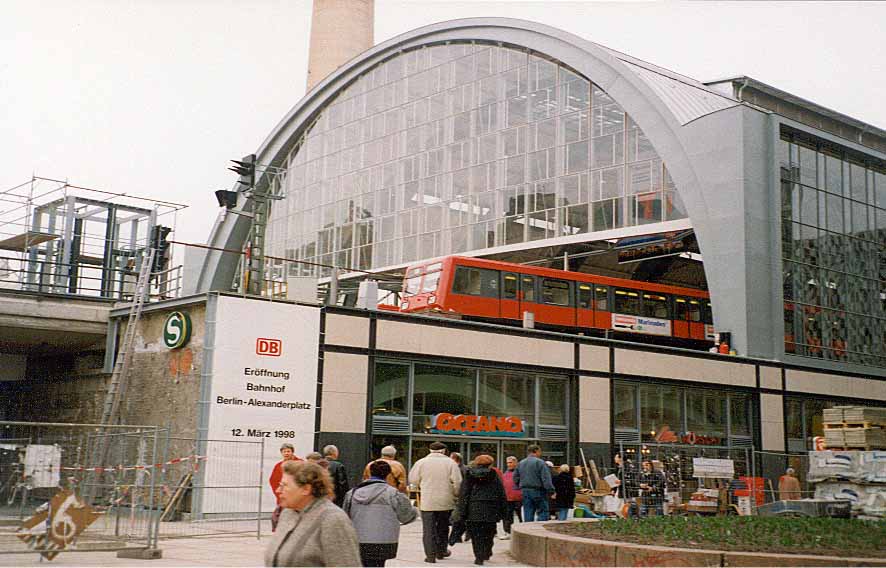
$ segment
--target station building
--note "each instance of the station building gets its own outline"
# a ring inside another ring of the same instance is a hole
[[[423,319],[405,324],[390,314],[369,314],[359,338],[344,346],[329,342],[330,322],[345,316],[327,315],[325,369],[341,363],[360,386],[360,396],[323,401],[347,408],[332,431],[358,431],[374,449],[396,438],[413,454],[430,440],[428,427],[434,414],[510,413],[526,418],[530,438],[545,442],[548,451],[573,458],[579,444],[653,443],[665,424],[682,438],[687,433],[718,440],[718,445],[804,452],[820,429],[820,409],[841,402],[886,404],[886,132],[745,76],[703,83],[551,27],[525,21],[488,18],[450,21],[414,30],[369,49],[318,83],[271,132],[257,153],[257,163],[271,166],[258,184],[273,184],[276,196],[268,222],[267,254],[307,263],[268,262],[269,280],[308,275],[329,279],[331,266],[346,267],[339,279],[371,272],[402,275],[409,263],[452,254],[563,266],[574,270],[709,289],[715,329],[728,332],[742,361],[681,352],[651,354],[648,347],[583,345],[584,339],[537,339],[534,332],[512,329],[452,332],[467,323]],[[693,234],[697,253],[619,265],[612,244],[638,235],[682,235]],[[229,290],[239,270],[237,255],[209,252],[196,291]],[[242,249],[250,218],[231,214],[213,232],[210,244],[221,249]],[[511,452],[508,439],[465,437],[457,444],[499,444],[498,455]]]
[[[237,415],[237,406],[260,396],[291,404],[287,394],[245,392],[246,383],[277,387],[272,379],[301,377],[300,396],[312,391],[314,428],[304,445],[338,444],[352,470],[392,442],[411,465],[431,440],[444,439],[454,451],[493,453],[500,462],[537,441],[552,460],[579,463],[579,451],[604,464],[618,447],[690,446],[734,456],[746,449],[803,454],[821,431],[821,409],[838,404],[886,404],[886,132],[745,76],[705,84],[549,26],[511,19],[487,18],[445,22],[417,29],[370,48],[319,81],[270,133],[256,153],[259,172],[256,188],[273,196],[265,239],[269,290],[299,277],[341,281],[363,277],[395,278],[414,262],[455,254],[568,268],[577,271],[709,290],[715,329],[731,333],[734,356],[480,323],[333,306],[313,306],[267,297],[232,295],[242,283],[241,255],[255,220],[254,193],[240,191],[238,206],[220,218],[209,240],[210,247],[183,297],[146,307],[131,393],[151,393],[130,415],[133,423],[156,423],[174,406],[177,428],[203,437],[238,430],[235,424],[213,430],[212,421]],[[649,235],[686,245],[689,253],[619,264],[616,247],[625,240]],[[163,347],[164,321],[174,311],[193,318],[193,341],[184,351]],[[260,350],[268,339],[318,354],[316,367]],[[285,414],[265,424],[244,425],[243,431],[288,432]],[[519,419],[520,432],[490,428],[491,418]],[[111,311],[111,353],[126,311]],[[155,386],[173,376],[180,394],[169,396]],[[218,359],[241,347],[244,359]],[[775,476],[785,460],[763,464]]]

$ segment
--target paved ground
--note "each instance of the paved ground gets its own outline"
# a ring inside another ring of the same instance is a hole
[[[163,552],[163,558],[158,560],[134,560],[117,558],[116,552],[63,552],[50,563],[43,561],[42,566],[143,566],[147,568],[166,566],[196,567],[203,566],[263,566],[263,551],[269,540],[266,535],[259,541],[254,534],[250,536],[212,536],[161,540],[160,547]],[[388,562],[386,566],[428,566],[423,563],[424,555],[421,542],[421,519],[401,529],[399,552],[397,559]],[[439,562],[434,566],[462,566],[473,565],[473,557],[470,542],[455,545],[452,549],[452,556]],[[486,562],[486,566],[522,566],[514,562],[509,552],[510,541],[496,539],[492,559]],[[37,554],[3,554],[0,549],[0,566],[37,566],[42,564]]]

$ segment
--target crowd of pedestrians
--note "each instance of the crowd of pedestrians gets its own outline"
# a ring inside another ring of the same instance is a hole
[[[397,450],[392,445],[382,448],[380,457],[365,466],[361,483],[351,489],[345,466],[339,460],[339,449],[331,445],[299,459],[292,444],[281,445],[281,460],[273,469],[269,480],[277,500],[277,507],[272,517],[273,536],[265,552],[265,564],[271,566],[381,566],[397,556],[401,526],[413,522],[419,515],[422,520],[422,541],[426,563],[435,563],[451,556],[451,546],[470,540],[475,564],[482,565],[492,557],[498,522],[502,523],[504,533],[498,538],[509,539],[515,516],[519,521],[550,520],[552,502],[558,519],[565,520],[573,505],[575,489],[569,466],[561,466],[559,474],[552,475],[553,464],[542,460],[540,446],[530,444],[526,458],[507,457],[504,473],[494,466],[495,458],[486,454],[475,455],[466,465],[458,452],[447,455],[447,446],[441,442],[433,442],[426,456],[416,461],[408,473],[396,458]],[[408,495],[409,485],[416,489],[418,510],[412,504]]]

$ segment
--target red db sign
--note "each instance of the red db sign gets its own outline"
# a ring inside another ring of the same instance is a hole
[[[278,339],[258,338],[256,342],[256,354],[259,355],[279,357],[282,353],[282,341]]]

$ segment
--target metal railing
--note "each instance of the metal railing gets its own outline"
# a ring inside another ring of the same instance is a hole
[[[116,268],[110,270],[111,278],[104,277],[102,268],[79,264],[68,264],[42,260],[34,263],[11,256],[0,254],[0,288],[49,294],[78,295],[99,298],[105,298],[127,301],[131,300],[136,287],[138,272],[135,267]],[[148,295],[149,301],[176,298],[180,296],[183,274],[182,266],[178,265],[162,271],[152,273]]]

